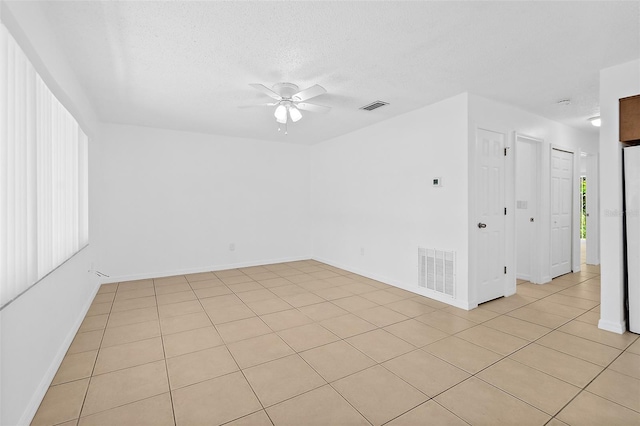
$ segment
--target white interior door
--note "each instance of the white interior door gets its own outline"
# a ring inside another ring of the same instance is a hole
[[[528,281],[532,279],[536,267],[534,255],[536,251],[536,234],[538,196],[538,141],[523,137],[517,135],[516,140],[515,154],[516,158],[515,165],[515,171],[516,181],[515,185],[516,199],[515,221],[516,233],[516,277]]]
[[[573,186],[573,153],[552,148],[551,161],[551,278],[572,272],[572,208]]]
[[[478,234],[476,251],[478,288],[476,293],[478,304],[503,296],[505,292],[505,276],[506,272],[504,248],[505,244],[505,207],[504,180],[505,158],[505,134],[479,129],[478,128],[476,142],[477,163],[476,170],[476,182],[477,222],[475,230]]]

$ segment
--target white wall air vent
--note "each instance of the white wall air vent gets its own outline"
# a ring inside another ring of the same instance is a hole
[[[359,109],[364,110],[371,111],[378,108],[382,107],[389,104],[386,102],[380,101],[376,101],[374,102],[369,104],[359,108]]]
[[[455,252],[423,248],[418,248],[418,286],[424,288],[454,297],[455,297]]]

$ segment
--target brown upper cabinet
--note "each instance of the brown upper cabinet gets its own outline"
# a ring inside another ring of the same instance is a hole
[[[619,100],[619,116],[620,120],[619,127],[619,137],[621,142],[632,143],[640,143],[640,95],[630,96]]]

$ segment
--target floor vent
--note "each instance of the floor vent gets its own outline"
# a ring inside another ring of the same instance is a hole
[[[419,248],[418,254],[419,268],[418,286],[444,294],[455,297],[455,252],[424,248]]]
[[[378,108],[382,107],[389,104],[386,102],[380,101],[376,101],[372,103],[359,108],[359,109],[364,110],[371,111]]]

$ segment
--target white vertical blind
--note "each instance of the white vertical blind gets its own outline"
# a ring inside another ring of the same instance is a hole
[[[4,306],[73,255],[88,243],[88,139],[74,118],[55,97],[34,69],[32,65],[4,25],[0,25],[0,280],[0,306]]]

